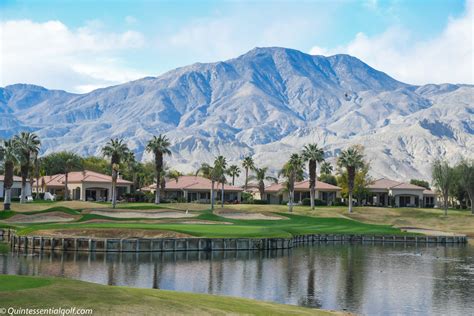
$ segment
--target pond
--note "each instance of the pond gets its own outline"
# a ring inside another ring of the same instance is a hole
[[[0,274],[58,276],[104,284],[228,295],[327,309],[344,310],[366,315],[415,315],[438,314],[461,315],[474,315],[474,247],[467,245],[429,245],[321,243],[316,245],[299,247],[295,249],[263,252],[253,251],[225,252],[125,253],[119,254],[59,253],[45,252],[32,254],[14,253],[0,256]]]

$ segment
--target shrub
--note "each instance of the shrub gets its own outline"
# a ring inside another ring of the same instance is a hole
[[[55,197],[56,201],[63,201],[64,200],[64,196],[62,195],[56,195],[56,199]]]
[[[284,201],[284,200],[279,204],[283,205],[287,205],[288,203],[288,201]]]
[[[336,199],[333,205],[336,206],[346,206],[346,202],[345,204],[342,200],[342,198],[336,198]]]
[[[315,199],[314,202],[315,206],[327,206],[327,202],[320,199]],[[310,198],[306,198],[302,200],[302,204],[306,206],[307,206],[311,205],[310,200],[311,202]]]
[[[242,192],[242,202],[245,203],[249,204],[253,203],[254,199],[252,194],[247,192]]]
[[[267,204],[269,203],[265,200],[255,199],[253,200],[253,204],[257,204],[262,205]]]

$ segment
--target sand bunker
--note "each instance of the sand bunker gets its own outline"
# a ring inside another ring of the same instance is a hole
[[[418,233],[423,234],[429,236],[464,236],[463,234],[459,234],[450,232],[445,232],[436,230],[428,229],[413,227],[399,227],[401,230],[410,233]]]
[[[287,219],[286,217],[275,215],[276,214],[268,215],[260,213],[256,213],[236,212],[231,212],[225,211],[223,212],[218,212],[217,214],[222,217],[233,219],[252,220],[276,220]]]
[[[92,238],[174,238],[193,237],[186,234],[170,231],[150,230],[128,229],[64,229],[62,230],[39,230],[32,233],[36,236],[52,237],[65,238],[69,237]]]
[[[94,210],[89,213],[99,215],[116,218],[152,218],[150,219],[159,218],[189,218],[197,216],[197,214],[190,213],[186,214],[186,212],[182,211],[145,211],[123,210],[116,210],[110,211],[98,210]]]
[[[67,222],[75,220],[80,217],[60,212],[49,212],[47,213],[28,215],[18,214],[13,216],[6,220],[6,222],[13,223],[35,223],[58,222]]]

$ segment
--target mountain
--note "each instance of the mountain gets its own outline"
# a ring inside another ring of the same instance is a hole
[[[400,82],[349,55],[314,56],[290,49],[273,47],[269,48],[256,48],[241,56],[227,61],[206,64],[198,63],[170,71],[158,77],[149,77],[119,85],[96,90],[86,94],[74,94],[31,85],[18,84],[0,88],[0,137],[6,138],[24,129],[36,132],[42,138],[44,153],[61,150],[70,150],[86,155],[99,155],[101,146],[112,137],[124,137],[138,157],[146,160],[151,158],[144,150],[147,140],[158,133],[164,133],[173,141],[172,167],[188,172],[196,169],[201,161],[211,162],[216,155],[222,154],[232,162],[237,162],[247,155],[252,155],[260,167],[265,165],[276,171],[292,152],[298,151],[305,143],[316,142],[323,146],[332,162],[340,151],[351,144],[363,144],[372,166],[372,176],[377,177],[383,176],[399,180],[418,178],[430,179],[430,163],[437,157],[455,161],[462,156],[474,156],[474,85],[451,84],[415,86]]]

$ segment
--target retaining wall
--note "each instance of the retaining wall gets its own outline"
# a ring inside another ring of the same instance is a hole
[[[463,236],[371,236],[349,235],[314,234],[300,235],[289,239],[283,238],[163,238],[149,239],[145,238],[133,239],[93,238],[65,238],[51,237],[17,236],[14,230],[0,229],[0,238],[7,240],[13,249],[37,250],[79,251],[94,252],[152,252],[185,251],[218,251],[288,249],[300,244],[310,244],[320,242],[350,242],[373,243],[435,243],[442,244],[467,243],[467,237]]]

